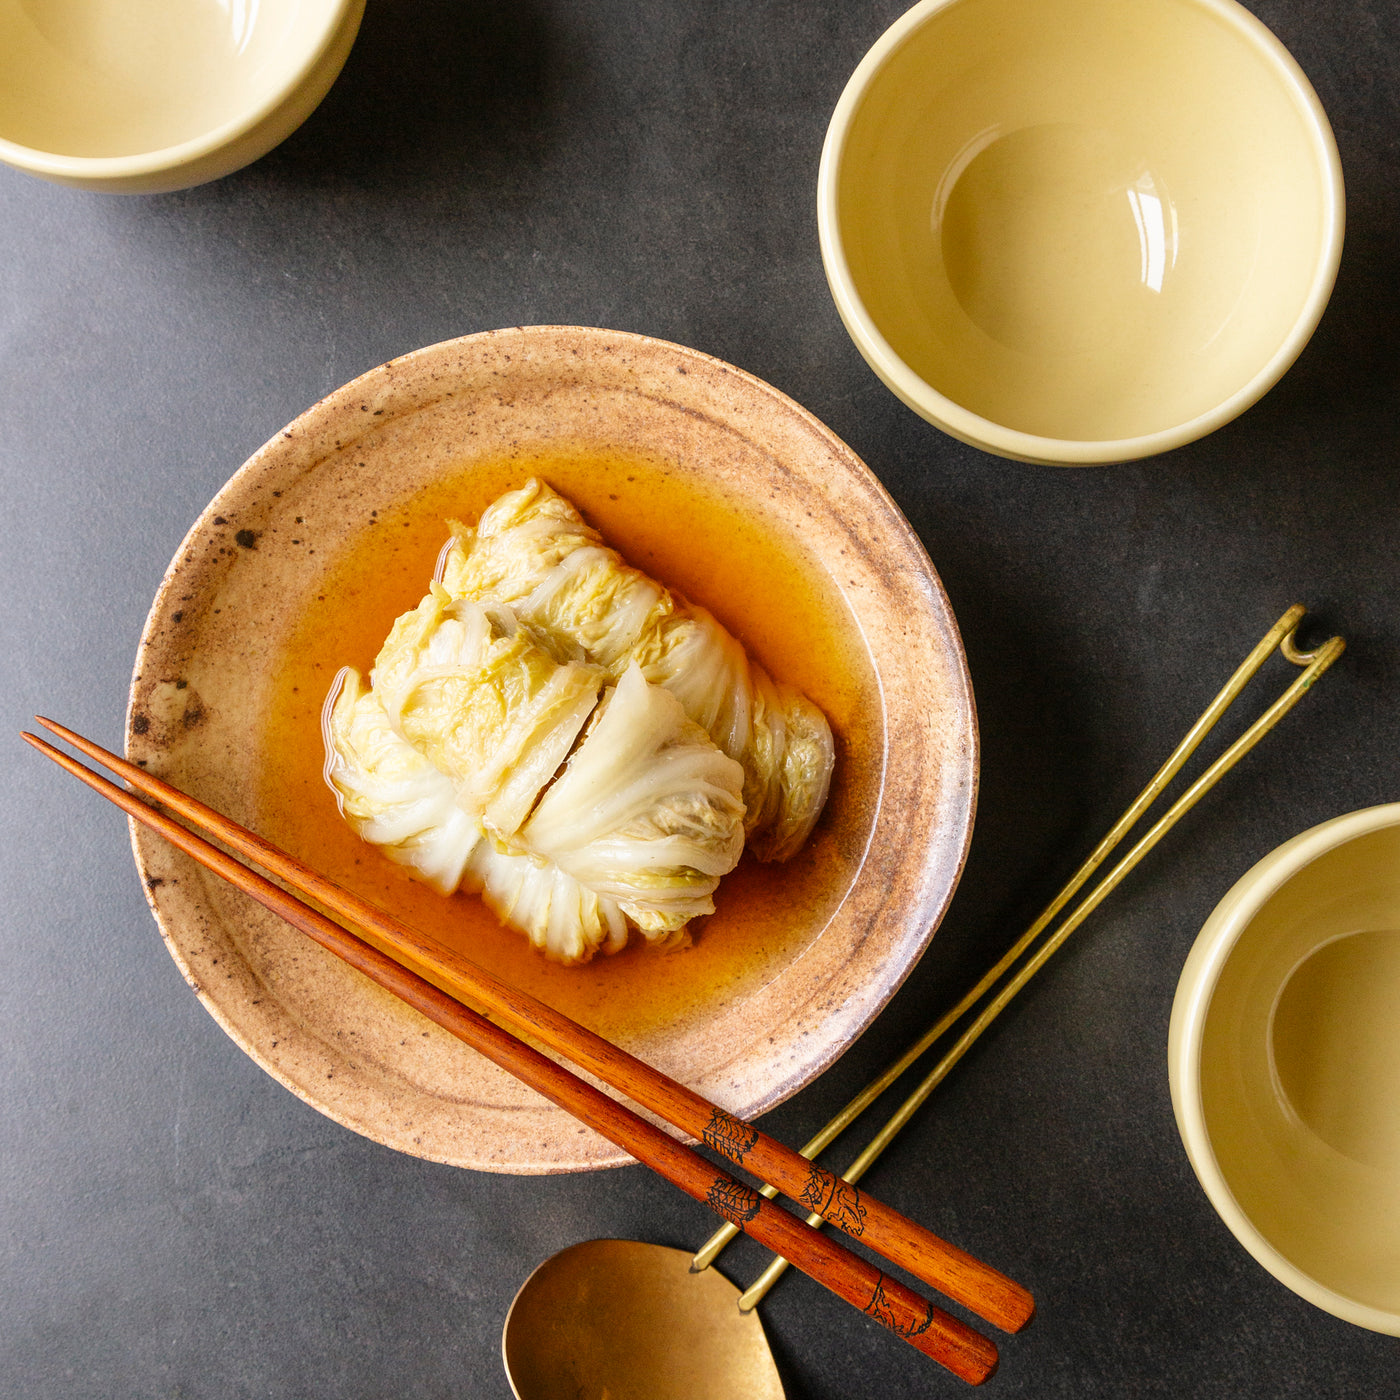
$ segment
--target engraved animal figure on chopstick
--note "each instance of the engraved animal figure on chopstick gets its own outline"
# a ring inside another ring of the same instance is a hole
[[[869,1316],[896,1334],[907,1339],[925,1332],[933,1321],[934,1307],[926,1303],[927,1311],[920,1322],[912,1318],[900,1319],[884,1293],[885,1276],[881,1273],[870,1301],[863,1311]]]
[[[852,1236],[858,1237],[863,1233],[866,1213],[858,1188],[814,1164],[800,1195],[801,1201]]]
[[[741,1227],[755,1218],[760,1213],[761,1199],[758,1193],[725,1176],[718,1176],[705,1196],[706,1204],[729,1221]]]
[[[703,1133],[703,1140],[711,1148],[735,1163],[741,1163],[759,1137],[760,1130],[717,1108]]]

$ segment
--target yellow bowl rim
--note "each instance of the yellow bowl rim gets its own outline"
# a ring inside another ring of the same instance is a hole
[[[1213,1150],[1202,1104],[1200,1073],[1201,1047],[1207,1015],[1222,972],[1243,933],[1266,902],[1304,867],[1330,851],[1365,835],[1400,824],[1399,802],[1366,808],[1331,819],[1296,836],[1258,861],[1228,892],[1205,922],[1183,967],[1172,1007],[1168,1046],[1168,1075],[1175,1118],[1190,1164],[1213,1207],[1246,1250],[1277,1279],[1307,1301],[1339,1318],[1376,1332],[1400,1336],[1400,1311],[1371,1306],[1332,1289],[1295,1265],[1260,1233],[1238,1202]]]
[[[859,350],[884,383],[911,409],[958,440],[1007,458],[1048,465],[1094,465],[1138,459],[1176,448],[1214,431],[1257,401],[1292,365],[1315,330],[1332,292],[1339,266],[1345,225],[1343,176],[1334,134],[1317,94],[1295,59],[1272,31],[1235,0],[1184,0],[1217,16],[1249,42],[1259,57],[1271,65],[1305,120],[1323,179],[1323,244],[1309,292],[1290,333],[1254,376],[1219,405],[1179,425],[1134,437],[1109,440],[1079,440],[1048,437],[1006,427],[958,405],[917,375],[902,359],[879,330],[856,289],[839,231],[838,177],[854,118],[874,81],[906,39],[941,10],[968,0],[921,0],[883,33],[853,72],[834,110],[823,146],[818,175],[817,200],[819,242],[828,284],[843,322]]]
[[[77,182],[135,179],[192,164],[238,140],[271,115],[307,79],[333,44],[343,25],[363,4],[365,0],[321,0],[325,17],[303,60],[285,81],[256,106],[201,135],[171,146],[131,155],[96,157],[70,156],[39,150],[0,137],[0,161],[40,177]]]

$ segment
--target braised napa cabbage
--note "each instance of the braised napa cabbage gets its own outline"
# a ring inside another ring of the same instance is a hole
[[[788,859],[806,840],[825,802],[834,761],[833,736],[822,712],[797,691],[774,682],[708,612],[685,601],[628,564],[585,523],[570,502],[539,481],[533,480],[490,505],[474,530],[452,521],[454,536],[440,562],[441,583],[452,598],[507,605],[559,661],[581,660],[599,666],[614,683],[634,661],[647,681],[675,693],[690,718],[702,726],[721,749],[743,766],[747,847],[762,860]]]
[[[323,726],[327,757],[324,775],[336,794],[341,813],[363,839],[381,848],[391,859],[413,870],[418,877],[446,895],[459,888],[474,850],[483,840],[477,819],[457,805],[455,784],[393,730],[379,697],[367,689],[359,672],[345,667],[337,677],[328,700]]]
[[[652,943],[674,944],[692,917],[713,912],[713,890],[738,860],[743,844],[742,773],[686,715],[678,700],[631,668],[614,688],[596,667],[554,661],[506,609],[453,600],[436,584],[418,608],[398,619],[372,670],[370,690],[353,670],[345,673],[326,714],[327,777],[356,832],[439,890],[478,889],[500,917],[525,931],[535,945],[562,962],[577,962],[625,943],[629,919]]]
[[[767,860],[785,858],[806,838],[826,796],[833,758],[825,717],[804,698],[770,679],[708,613],[687,604],[629,566],[550,488],[533,482],[495,502],[474,532],[457,525],[428,596],[396,621],[368,677],[342,670],[324,708],[325,774],[345,818],[360,836],[440,892],[470,889],[549,957],[570,964],[622,948],[634,927],[655,947],[683,944],[690,919],[714,912],[713,893],[747,844]]]
[[[481,607],[467,600],[454,601],[436,583],[417,609],[398,618],[376,661],[370,680],[392,727],[439,770],[457,783],[459,800],[497,838],[508,838],[518,829],[543,788],[557,772],[596,705],[604,678],[595,667],[556,663],[506,609]]]
[[[742,772],[685,713],[678,700],[664,689],[648,684],[637,666],[631,665],[598,708],[586,736],[520,832],[520,848],[543,857],[596,893],[617,899],[625,913],[649,936],[677,932],[693,917],[713,912],[712,894],[720,878],[736,865],[743,847]]]

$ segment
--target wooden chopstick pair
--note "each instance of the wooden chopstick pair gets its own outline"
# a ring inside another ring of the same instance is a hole
[[[511,1030],[530,1036],[840,1228],[991,1323],[1009,1332],[1021,1329],[1035,1312],[1032,1296],[1018,1284],[529,995],[425,937],[214,810],[55,722],[39,717],[36,722],[164,807],[285,882],[322,908],[314,907],[146,802],[31,733],[21,737],[98,792],[432,1020],[968,1382],[981,1383],[997,1365],[997,1347],[980,1333],[795,1218],[612,1098],[516,1038]],[[456,999],[463,995],[506,1024],[506,1030]],[[323,908],[355,925],[358,936],[321,912]]]

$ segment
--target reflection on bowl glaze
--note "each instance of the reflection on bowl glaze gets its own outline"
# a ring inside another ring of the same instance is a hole
[[[1136,334],[1152,336],[1152,319],[1163,315],[1164,280],[1176,264],[1180,244],[1178,212],[1164,181],[1140,161],[1131,160],[1110,132],[1068,124],[1044,124],[1005,134],[996,125],[979,135],[941,177],[930,224],[953,293],[971,321],[998,343],[1029,356],[1107,356]],[[1166,286],[1168,301],[1176,289]]]

